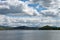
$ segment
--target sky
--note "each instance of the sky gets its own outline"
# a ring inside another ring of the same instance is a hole
[[[0,25],[5,26],[17,27],[18,26],[23,26],[36,27],[36,26],[41,27],[47,25],[60,27],[60,0],[0,0]]]

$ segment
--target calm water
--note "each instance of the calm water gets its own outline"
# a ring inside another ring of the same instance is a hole
[[[44,30],[6,30],[4,31],[0,31],[0,40],[60,40],[60,31],[56,30],[50,30],[52,31],[46,30],[48,31]]]

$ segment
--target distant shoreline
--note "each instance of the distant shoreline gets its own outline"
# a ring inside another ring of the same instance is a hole
[[[0,30],[60,30],[60,27],[55,27],[47,25],[46,26],[40,27],[31,27],[25,26],[13,27],[4,26],[0,26]]]

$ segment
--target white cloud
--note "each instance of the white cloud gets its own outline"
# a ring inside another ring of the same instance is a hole
[[[0,8],[2,9],[7,12],[6,13],[7,14],[12,13],[11,16],[14,12],[14,14],[17,13],[24,14],[22,13],[29,15],[39,15],[39,14],[36,9],[30,7],[27,5],[31,2],[26,1],[28,2],[24,2],[16,0],[9,0],[5,1],[1,1],[1,5]],[[4,13],[1,11],[2,14],[6,14],[5,13],[4,11]],[[3,8],[8,9],[6,10],[4,10],[5,9]],[[2,4],[3,4],[3,5],[2,6]]]
[[[0,23],[1,25],[14,26],[23,26],[21,25],[30,26],[41,26],[46,24],[46,25],[50,24],[49,25],[56,23],[56,20],[51,19],[53,18],[47,17],[48,18],[44,17],[43,19],[43,17],[39,18],[41,17],[34,17],[36,18],[32,17],[25,17],[27,18],[23,17],[22,18],[16,17],[10,17],[2,15],[0,19],[1,22]],[[41,24],[43,25],[40,25]]]
[[[45,1],[44,0],[30,0],[30,1],[23,2],[23,1],[18,1],[18,0],[7,0],[7,1],[0,2],[0,23],[1,25],[8,25],[8,26],[20,26],[20,25],[27,25],[27,26],[29,25],[29,26],[32,26],[35,25],[35,26],[38,26],[39,25],[39,26],[42,26],[42,25],[56,25],[56,23],[60,22],[60,21],[56,21],[57,16],[59,18],[60,17],[60,11],[59,10],[60,10],[60,1],[59,0],[56,0],[56,1],[55,0],[45,0]],[[32,3],[38,3],[44,7],[47,8],[47,10],[42,10],[42,11],[40,11],[40,13],[35,9],[33,7],[29,7],[28,4],[32,4]],[[9,16],[15,16],[15,17],[9,17]],[[31,17],[28,17],[30,15]],[[16,16],[19,16],[19,17],[16,17]],[[27,17],[24,16],[26,15]],[[3,15],[1,15],[2,13]],[[8,15],[7,17],[6,15]],[[21,16],[23,16],[22,18]],[[3,9],[3,12],[2,9]],[[27,15],[28,15],[28,16]],[[16,18],[15,17],[16,17]]]
[[[54,17],[58,17],[58,11],[55,9],[47,9],[49,10],[44,10],[39,13],[42,13],[42,15],[47,16]]]

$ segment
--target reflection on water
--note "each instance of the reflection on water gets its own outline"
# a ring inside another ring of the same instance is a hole
[[[54,31],[50,30],[52,31],[46,30],[6,30],[4,31],[0,31],[0,40],[60,40],[60,31],[57,31],[55,30],[56,31],[52,30]]]

